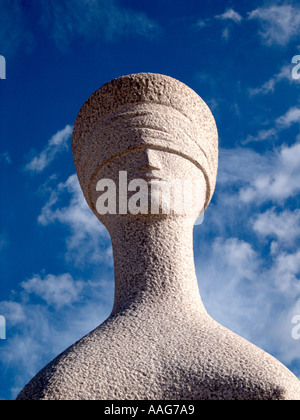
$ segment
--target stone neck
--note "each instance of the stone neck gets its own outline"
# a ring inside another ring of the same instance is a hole
[[[150,220],[124,217],[114,221],[113,225],[108,227],[111,236],[113,249],[115,274],[115,296],[112,316],[124,311],[153,310],[166,311],[180,313],[184,312],[190,315],[196,312],[206,313],[199,292],[195,269],[193,249],[193,227],[190,221],[179,218]]]

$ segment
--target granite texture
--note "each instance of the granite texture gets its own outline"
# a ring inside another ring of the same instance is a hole
[[[218,157],[218,137],[214,119],[209,109],[196,93],[182,83],[167,76],[143,73],[121,77],[107,84],[91,96],[81,109],[74,127],[73,151],[76,168],[82,189],[88,203],[96,215],[109,231],[113,247],[115,274],[115,298],[112,312],[106,321],[56,358],[32,379],[19,395],[19,400],[198,400],[300,400],[300,382],[289,370],[273,357],[214,321],[207,313],[201,300],[195,270],[193,250],[193,226],[202,209],[207,207],[215,187]],[[108,178],[117,181],[119,171],[128,171],[128,180],[141,178],[150,183],[157,178],[165,180],[186,178],[198,181],[199,189],[196,203],[191,202],[192,214],[134,214],[100,215],[96,209],[97,192],[96,187],[98,179]]]
[[[90,196],[95,192],[91,181],[94,177],[98,177],[97,171],[117,157],[130,151],[147,145],[160,150],[176,153],[190,160],[204,172],[207,183],[207,189],[206,208],[211,198],[215,187],[218,162],[218,134],[214,119],[207,105],[194,91],[184,84],[168,76],[146,73],[121,77],[109,82],[91,96],[82,107],[74,125],[73,146],[73,154],[80,184],[89,205],[94,209],[94,201]]]

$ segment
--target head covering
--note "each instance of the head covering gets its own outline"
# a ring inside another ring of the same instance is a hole
[[[140,73],[120,77],[111,81],[95,92],[83,105],[77,117],[73,132],[73,155],[80,184],[87,201],[91,205],[91,195],[89,191],[93,179],[101,167],[116,157],[133,149],[146,145],[159,149],[179,154],[195,163],[204,173],[207,185],[207,194],[205,208],[208,206],[214,191],[216,181],[218,161],[218,135],[215,120],[210,110],[203,100],[190,88],[176,79],[164,75],[149,73]]]

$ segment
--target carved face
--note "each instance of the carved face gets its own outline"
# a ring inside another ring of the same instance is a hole
[[[119,156],[115,158],[109,163],[103,166],[98,172],[92,183],[94,211],[98,218],[105,224],[110,217],[140,217],[147,218],[190,217],[193,224],[195,222],[203,210],[206,198],[206,182],[202,171],[191,161],[175,152],[169,152],[150,146],[141,146]]]
[[[214,191],[216,179],[218,158],[218,135],[215,121],[208,107],[198,95],[184,84],[168,76],[149,73],[142,73],[120,77],[106,84],[92,95],[85,103],[81,109],[74,125],[73,136],[73,156],[81,187],[88,204],[100,220],[106,225],[106,220],[122,217],[141,218],[148,220],[159,217],[185,217],[195,221],[204,208],[208,206]]]

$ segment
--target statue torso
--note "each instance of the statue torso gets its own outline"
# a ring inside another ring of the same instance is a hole
[[[278,361],[255,346],[221,326],[205,314],[185,319],[160,318],[153,323],[154,310],[152,314],[139,312],[110,318],[103,324],[60,355],[34,378],[18,397],[22,399],[56,399],[135,400],[212,400],[233,399],[274,400],[289,399],[298,394],[300,399],[300,388],[298,379]]]

